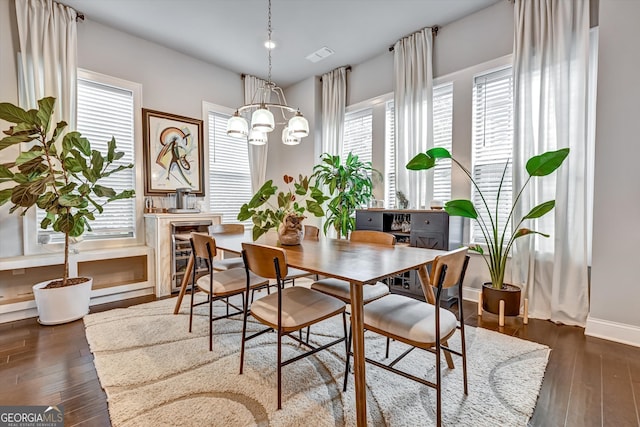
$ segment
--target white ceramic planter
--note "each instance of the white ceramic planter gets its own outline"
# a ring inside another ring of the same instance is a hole
[[[80,284],[58,288],[48,289],[43,289],[51,280],[39,283],[33,286],[33,291],[37,307],[39,317],[38,322],[44,325],[55,325],[70,322],[81,318],[88,314],[91,289],[93,280],[90,277],[89,280]]]

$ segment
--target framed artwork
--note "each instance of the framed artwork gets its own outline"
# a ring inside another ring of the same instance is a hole
[[[191,188],[191,194],[204,197],[203,150],[203,124],[202,120],[190,118],[142,108],[143,124],[143,143],[145,179],[145,195],[165,195],[169,193],[174,193],[177,188]]]

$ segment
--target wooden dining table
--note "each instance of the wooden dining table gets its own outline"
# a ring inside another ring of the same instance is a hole
[[[417,270],[421,283],[429,283],[427,267],[434,259],[445,251],[405,246],[391,246],[352,242],[348,240],[321,238],[317,240],[303,240],[301,244],[292,246],[280,244],[275,233],[268,233],[259,239],[255,243],[278,247],[285,249],[288,265],[315,274],[345,280],[351,284],[351,322],[353,334],[354,375],[356,401],[356,418],[358,426],[367,426],[363,308],[363,286],[411,270]],[[251,231],[244,234],[226,234],[214,235],[217,248],[228,252],[241,253],[243,242],[253,242]],[[188,263],[174,312],[178,313],[182,299],[188,286],[194,261],[190,259]],[[432,287],[426,286],[426,298],[431,304],[435,300]],[[445,352],[447,363],[453,366],[449,354]]]

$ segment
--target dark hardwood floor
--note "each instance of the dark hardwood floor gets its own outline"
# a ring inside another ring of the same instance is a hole
[[[507,318],[505,327],[498,327],[497,316],[486,314],[481,318],[477,317],[475,303],[465,302],[465,323],[548,345],[552,350],[539,398],[530,426],[640,426],[640,348],[628,346],[585,336],[581,328],[556,325],[550,322],[531,319],[529,325],[523,325],[520,318]],[[34,318],[0,325],[0,405],[40,405],[63,404],[65,413],[65,426],[110,426],[105,392],[100,385],[86,339],[82,320],[58,326],[40,326]],[[94,312],[151,301],[154,297],[142,297],[91,308]]]

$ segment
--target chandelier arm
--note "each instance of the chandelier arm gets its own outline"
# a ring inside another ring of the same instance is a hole
[[[297,109],[284,104],[268,103],[252,103],[254,104],[249,104],[241,106],[237,109],[238,113],[248,110],[252,109],[265,108],[269,109],[270,108],[279,108],[283,111],[286,111],[291,113],[295,113],[298,111]]]

